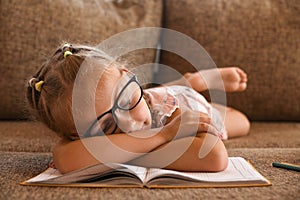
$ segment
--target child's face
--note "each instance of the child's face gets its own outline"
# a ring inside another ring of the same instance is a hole
[[[149,129],[151,126],[151,116],[150,111],[143,97],[141,97],[142,94],[138,84],[134,81],[133,81],[131,73],[125,70],[114,68],[116,67],[108,67],[103,73],[99,81],[96,94],[96,111],[98,116],[102,115],[106,112],[112,109],[113,105],[117,105],[120,106],[116,109],[113,109],[113,114],[109,113],[104,115],[99,122],[101,127],[105,134],[110,134],[114,131],[115,123],[117,120],[117,130],[113,133],[118,133],[125,132],[127,133],[145,129]]]

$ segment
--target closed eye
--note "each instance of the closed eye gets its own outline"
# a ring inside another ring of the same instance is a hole
[[[108,135],[112,133],[112,132],[115,128],[116,125],[114,119],[112,118],[109,118],[105,119],[101,125],[101,128],[104,134]]]

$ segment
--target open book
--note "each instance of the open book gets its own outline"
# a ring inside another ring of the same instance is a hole
[[[21,185],[57,186],[92,187],[135,187],[158,188],[168,188],[191,187],[231,187],[254,186],[267,186],[272,184],[265,178],[248,162],[244,158],[238,157],[230,157],[227,169],[221,172],[211,173],[213,172],[183,172],[154,168],[147,168],[136,166],[121,164],[110,164],[111,169],[107,165],[100,164],[89,167],[66,174],[62,175],[57,169],[49,168],[45,171],[37,176],[21,183]]]

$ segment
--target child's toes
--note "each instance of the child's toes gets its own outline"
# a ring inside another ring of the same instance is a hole
[[[247,82],[247,75],[242,69],[238,68],[236,68],[237,71],[241,79],[241,82]]]
[[[242,91],[246,90],[247,86],[248,85],[244,82],[240,83],[238,91]]]

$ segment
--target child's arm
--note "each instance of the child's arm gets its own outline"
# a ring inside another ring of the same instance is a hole
[[[211,172],[221,171],[225,169],[227,165],[228,157],[226,149],[221,139],[210,134],[201,133],[196,137],[188,137],[175,140],[167,144],[163,145],[156,150],[129,162],[129,164],[148,167],[163,168],[181,171],[213,171]],[[200,156],[204,154],[204,156]]]
[[[138,137],[134,137],[130,135],[126,134],[112,134],[114,135],[100,136],[92,137],[74,141],[70,141],[64,140],[57,144],[53,152],[53,158],[55,165],[62,173],[66,173],[75,170],[88,166],[100,163],[107,163],[111,162],[118,163],[124,163],[148,152],[167,142],[166,138],[160,134],[156,134],[153,136],[142,138]]]
[[[176,138],[182,138],[191,136],[198,132],[198,133],[210,131],[214,133],[215,129],[210,124],[209,118],[199,117],[199,112],[194,112],[190,111],[182,114],[173,119],[171,122],[161,129],[154,129],[139,131],[132,134],[115,134],[104,136],[86,138],[81,140],[73,141],[62,141],[54,148],[53,157],[55,165],[62,173],[64,173],[102,162],[111,162],[124,163],[142,156],[146,153],[150,152],[167,143],[168,143]]]

